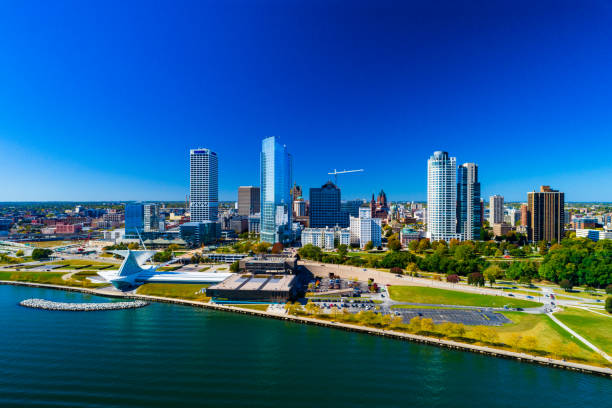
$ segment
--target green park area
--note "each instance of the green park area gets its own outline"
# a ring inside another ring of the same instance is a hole
[[[146,283],[139,287],[136,292],[138,294],[182,299],[200,301],[206,302],[210,300],[210,297],[207,297],[205,293],[199,293],[200,290],[209,286],[205,284],[177,284],[155,283]]]
[[[98,270],[103,269],[118,269],[120,264],[99,262],[89,260],[73,259],[71,260],[60,260],[46,263],[41,265],[62,265],[61,269],[94,269]]]
[[[81,241],[76,241],[72,242],[72,241],[55,240],[53,241],[41,241],[25,242],[25,244],[35,247],[40,248],[51,248],[60,246],[64,246],[68,245],[77,244],[81,243]]]
[[[388,289],[392,300],[403,302],[430,304],[467,306],[490,307],[500,308],[506,306],[514,308],[519,307],[524,308],[537,307],[541,305],[540,303],[524,300],[500,296],[485,295],[474,293],[455,291],[428,287],[408,286],[390,286]]]
[[[0,280],[4,280],[24,282],[28,282],[46,284],[93,288],[107,286],[107,284],[101,283],[94,283],[88,280],[86,276],[92,276],[96,273],[93,271],[85,271],[79,272],[68,279],[61,278],[67,273],[63,272],[16,272],[4,271],[0,273]]]
[[[602,311],[601,314],[575,308],[565,308],[564,312],[559,312],[554,314],[558,319],[599,348],[608,354],[612,354],[612,315],[605,315],[606,312]]]

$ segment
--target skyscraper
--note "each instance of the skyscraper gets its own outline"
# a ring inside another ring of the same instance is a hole
[[[190,206],[191,222],[202,222],[206,221],[217,222],[218,216],[218,157],[216,153],[208,149],[200,148],[190,150]]]
[[[504,222],[504,197],[499,195],[490,196],[489,203],[489,221],[491,228],[494,224],[498,224]]]
[[[341,213],[341,192],[339,188],[330,181],[319,188],[310,188],[310,203],[309,224],[310,228],[338,227],[348,227],[348,218]]]
[[[281,144],[276,137],[268,137],[262,141],[260,176],[261,180],[261,215],[260,234],[262,241],[272,243],[288,243],[293,240],[292,231],[292,199],[291,195],[292,175],[292,157],[287,151],[286,146]]]
[[[475,240],[480,239],[481,222],[480,189],[480,184],[478,180],[478,166],[473,163],[465,163],[458,168],[457,177],[457,232],[461,235],[463,240]]]
[[[551,242],[560,241],[564,235],[565,214],[564,197],[564,193],[550,188],[550,186],[541,186],[540,192],[528,192],[528,218],[528,237],[533,242],[544,241]]]
[[[240,186],[238,190],[238,214],[241,215],[246,216],[258,213],[260,212],[260,188],[253,186]]]
[[[456,232],[457,228],[456,208],[457,204],[456,196],[457,192],[456,175],[456,158],[450,157],[447,152],[441,151],[436,151],[428,160],[427,220],[427,237],[432,241],[443,240],[448,241],[452,239],[460,239],[461,235]]]
[[[350,217],[350,237],[351,243],[359,245],[360,248],[364,248],[370,240],[375,248],[381,246],[382,233],[381,222],[381,218],[373,218],[371,215],[371,207],[367,204],[363,204],[359,209],[359,213],[358,217]]]
[[[158,204],[149,203],[143,205],[143,230],[146,232],[155,231],[159,231],[160,217],[159,208]]]
[[[137,239],[141,233],[142,234],[144,227],[144,207],[142,203],[130,203],[125,205],[125,234],[126,238]]]

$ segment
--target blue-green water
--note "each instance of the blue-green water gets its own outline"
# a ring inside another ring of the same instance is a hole
[[[155,304],[141,309],[95,312],[58,312],[24,308],[17,305],[18,301],[33,297],[59,301],[102,301],[95,297],[77,293],[0,285],[0,406],[149,407],[347,407],[533,407],[537,405],[555,407],[610,407],[611,379],[428,346],[329,329],[240,315],[165,304]]]

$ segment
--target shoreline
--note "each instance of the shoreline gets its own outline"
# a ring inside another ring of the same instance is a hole
[[[190,300],[133,294],[113,293],[98,289],[65,286],[30,282],[10,281],[0,281],[0,285],[26,286],[86,293],[98,296],[117,298],[124,298],[175,304],[243,314],[318,326],[339,329],[351,332],[361,333],[430,345],[480,354],[501,358],[510,359],[556,368],[608,377],[612,378],[612,369],[584,364],[558,360],[484,346],[470,344],[407,333],[323,320],[307,317],[270,313],[269,312]]]

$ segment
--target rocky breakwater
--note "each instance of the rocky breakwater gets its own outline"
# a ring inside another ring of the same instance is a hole
[[[57,302],[41,299],[27,299],[20,302],[19,305],[26,307],[48,310],[69,311],[92,311],[113,310],[134,308],[138,308],[146,306],[150,303],[138,300],[134,301],[126,302],[93,303],[71,303]]]

